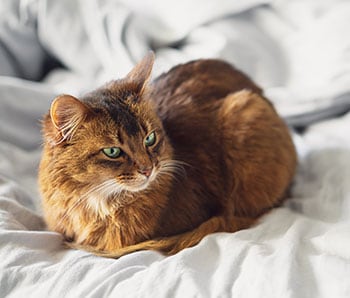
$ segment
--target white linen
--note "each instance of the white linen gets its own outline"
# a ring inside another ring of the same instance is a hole
[[[299,166],[289,200],[262,218],[256,226],[233,234],[221,233],[208,236],[196,246],[168,258],[152,251],[136,252],[116,260],[97,257],[86,252],[62,249],[60,235],[46,230],[41,216],[40,201],[36,183],[37,168],[40,157],[40,118],[48,109],[51,100],[59,93],[70,92],[77,95],[105,81],[125,74],[130,68],[153,45],[157,56],[155,75],[177,63],[200,57],[222,57],[236,64],[259,82],[273,99],[280,113],[294,125],[301,126],[349,110],[350,71],[349,52],[350,5],[348,1],[244,1],[215,0],[175,1],[148,0],[144,1],[75,1],[3,0],[0,5],[0,129],[0,297],[274,297],[350,297],[350,134],[350,113],[310,125],[303,134],[294,134],[299,156]],[[48,72],[47,62],[53,57],[66,68]]]

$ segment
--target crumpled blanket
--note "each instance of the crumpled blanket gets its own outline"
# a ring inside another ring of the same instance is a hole
[[[125,75],[136,62],[151,48],[157,53],[157,62],[153,74],[157,75],[176,64],[198,58],[219,57],[232,63],[249,75],[264,88],[268,97],[272,99],[278,110],[290,124],[300,126],[349,111],[350,102],[349,89],[350,73],[349,50],[350,4],[343,0],[307,0],[303,1],[271,0],[251,0],[241,1],[219,0],[166,1],[158,0],[87,0],[83,1],[73,0],[50,1],[44,0],[3,0],[0,6],[0,75],[14,76],[47,83],[60,93],[67,92],[78,94],[107,81]],[[57,64],[65,67],[54,71],[50,71]]]
[[[350,247],[350,112],[350,69],[349,51],[350,5],[349,1],[285,0],[253,0],[241,1],[219,0],[166,1],[156,0],[87,0],[83,1],[3,0],[0,4],[0,297],[288,297],[350,297]],[[68,92],[76,96],[107,81],[124,75],[151,48],[156,54],[155,76],[176,64],[197,58],[220,57],[234,64],[248,74],[264,88],[267,97],[271,98],[279,112],[290,125],[303,128],[303,132],[293,134],[299,157],[299,167],[288,199],[283,205],[262,217],[254,227],[234,233],[218,233],[206,237],[196,246],[169,257],[150,251],[136,252],[116,260],[97,257],[83,251],[63,249],[61,235],[46,230],[42,217],[36,179],[41,150],[40,120],[57,94]]]

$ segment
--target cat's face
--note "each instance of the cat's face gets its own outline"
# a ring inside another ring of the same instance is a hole
[[[172,160],[172,150],[161,123],[144,94],[145,85],[153,62],[146,57],[129,75],[126,79],[113,82],[89,94],[80,100],[68,95],[59,96],[52,104],[50,113],[44,121],[44,134],[46,143],[50,145],[50,149],[53,162],[52,171],[54,175],[63,175],[69,183],[76,182],[78,187],[84,188],[85,194],[98,193],[99,196],[105,197],[122,192],[139,192],[151,187],[152,183],[159,183],[159,176],[168,175],[175,166]]]
[[[105,103],[103,98],[99,98],[100,103],[86,104],[90,109],[89,113],[69,139],[65,140],[63,144],[58,144],[54,149],[58,158],[67,160],[71,178],[83,184],[101,186],[100,191],[111,192],[127,191],[136,192],[146,189],[157,177],[162,168],[171,158],[171,150],[160,122],[149,106],[143,103],[132,105],[115,100],[115,103],[107,98]],[[104,97],[95,93],[95,97]]]

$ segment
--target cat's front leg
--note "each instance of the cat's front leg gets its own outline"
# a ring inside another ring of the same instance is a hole
[[[154,250],[159,251],[166,255],[173,255],[186,248],[192,247],[199,243],[204,237],[210,234],[218,232],[233,232],[250,227],[256,219],[231,216],[216,216],[209,219],[193,230],[182,234],[146,241],[133,245],[118,249],[114,251],[105,252],[103,251],[98,251],[92,247],[83,246],[73,243],[67,243],[66,245],[71,248],[87,250],[88,251],[99,256],[114,258],[118,258],[122,256],[136,251],[147,250]]]

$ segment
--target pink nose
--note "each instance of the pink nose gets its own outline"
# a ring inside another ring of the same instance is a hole
[[[149,177],[151,175],[152,171],[152,167],[143,167],[139,169],[138,172],[143,175],[147,177]]]

